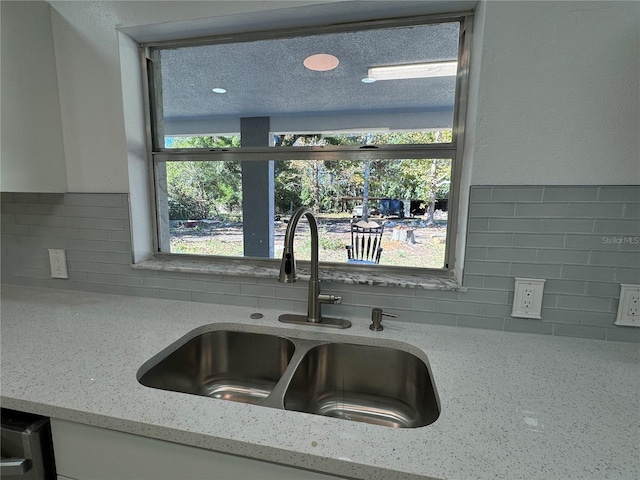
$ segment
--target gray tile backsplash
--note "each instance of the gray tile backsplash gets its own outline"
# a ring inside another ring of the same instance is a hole
[[[479,186],[471,188],[464,284],[468,291],[460,292],[339,284],[328,285],[324,289],[344,296],[343,305],[328,305],[325,312],[356,317],[369,316],[372,305],[386,308],[400,314],[399,321],[622,341],[640,342],[640,329],[614,326],[619,294],[619,283],[640,284],[640,186]],[[2,281],[7,283],[181,300],[303,311],[306,299],[306,284],[281,285],[274,279],[264,279],[131,269],[128,199],[127,194],[40,194],[2,193]],[[514,318],[510,316],[515,275],[546,279],[541,320]],[[48,247],[67,249],[69,280],[49,278]]]

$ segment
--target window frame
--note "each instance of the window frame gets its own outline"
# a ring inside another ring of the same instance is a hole
[[[181,259],[189,255],[166,253],[168,249],[169,227],[163,219],[167,208],[166,187],[162,189],[165,163],[173,161],[231,161],[312,160],[324,161],[350,159],[363,160],[410,158],[415,159],[451,159],[451,177],[444,264],[443,268],[425,268],[376,265],[376,273],[397,275],[408,274],[414,275],[429,274],[452,277],[456,269],[456,246],[459,242],[460,188],[464,150],[465,126],[469,86],[469,69],[473,24],[473,12],[455,12],[450,14],[426,15],[301,28],[245,32],[235,34],[145,43],[140,45],[143,84],[145,121],[148,156],[151,171],[150,182],[152,200],[153,244],[154,255],[169,258]],[[452,22],[459,22],[459,44],[451,143],[412,145],[379,145],[374,148],[363,148],[359,146],[273,147],[241,147],[230,149],[181,149],[165,148],[160,139],[156,125],[161,122],[159,102],[155,96],[154,57],[158,51],[169,48],[244,42],[321,34]],[[206,262],[224,262],[238,265],[257,262],[263,265],[279,265],[281,259],[273,258],[209,256],[196,256]],[[349,269],[362,273],[371,272],[371,266],[349,265]],[[320,260],[322,264],[342,271],[344,265]]]

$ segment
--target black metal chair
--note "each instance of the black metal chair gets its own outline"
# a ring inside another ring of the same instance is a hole
[[[381,244],[384,224],[381,225],[375,222],[366,222],[360,221],[351,223],[351,245],[346,246],[348,262],[362,264],[378,264],[383,250]]]

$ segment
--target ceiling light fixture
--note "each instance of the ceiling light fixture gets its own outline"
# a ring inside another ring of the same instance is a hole
[[[339,63],[339,59],[333,55],[327,54],[316,54],[308,57],[303,61],[304,66],[308,69],[314,71],[327,71],[335,69]]]
[[[213,88],[212,91],[217,94],[223,94],[227,92],[227,90],[223,88],[217,87],[215,88]]]
[[[402,79],[425,78],[450,76],[455,76],[457,72],[457,62],[453,61],[449,62],[441,62],[421,63],[401,65],[394,65],[369,68],[367,77],[377,80],[389,80]]]

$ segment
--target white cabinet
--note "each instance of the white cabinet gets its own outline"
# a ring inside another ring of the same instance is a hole
[[[48,2],[41,1],[23,2],[0,2],[2,57],[1,89],[2,107],[0,118],[2,125],[2,142],[0,146],[1,169],[0,190],[4,192],[67,192],[67,180],[60,107],[51,20],[51,8]]]
[[[189,480],[193,479],[230,480],[325,480],[339,478],[333,476],[236,456],[139,436],[55,419],[51,419],[51,423],[58,480],[111,480],[115,479],[156,480]]]

